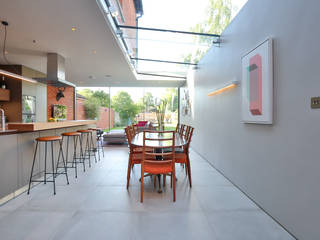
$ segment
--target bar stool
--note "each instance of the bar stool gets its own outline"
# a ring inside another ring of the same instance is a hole
[[[74,168],[75,170],[75,176],[77,179],[77,164],[82,163],[83,163],[83,169],[85,173],[85,163],[83,157],[82,144],[81,137],[81,133],[77,132],[67,132],[61,134],[62,136],[62,141],[65,139],[63,138],[67,138],[66,155],[66,168]],[[72,161],[68,161],[69,149],[69,138],[72,137],[73,139],[73,144],[74,148]],[[77,157],[77,145],[79,141],[80,149],[80,157]],[[56,173],[58,170],[58,168],[62,168],[63,167],[59,167],[57,163]],[[73,165],[69,166],[68,167],[68,163],[70,163]],[[76,161],[79,159],[81,161]]]
[[[84,154],[83,156],[84,160],[87,159],[89,160],[89,167],[91,167],[91,156],[94,156],[95,160],[96,163],[97,161],[95,153],[95,150],[93,146],[93,141],[92,132],[94,131],[87,129],[84,130],[78,130],[77,132],[81,133],[81,142],[83,142],[83,138],[86,138],[86,141]]]
[[[30,177],[28,189],[27,195],[28,194],[30,193],[31,182],[44,182],[45,185],[48,182],[53,182],[54,192],[54,196],[56,193],[56,189],[55,180],[57,173],[55,173],[54,168],[54,159],[53,142],[58,141],[59,143],[59,153],[57,163],[58,166],[60,159],[60,153],[62,156],[62,160],[64,165],[64,169],[65,171],[58,174],[65,174],[66,178],[67,184],[69,184],[66,165],[62,149],[62,137],[60,136],[50,136],[46,137],[40,137],[36,138],[36,147],[33,160]],[[44,179],[42,180],[33,180],[33,174],[35,161],[39,142],[44,142],[45,144],[45,156],[44,175]],[[51,145],[52,165],[52,173],[47,173],[47,145],[48,141],[49,143],[50,141]],[[46,176],[49,174],[52,174],[52,180],[47,180]]]
[[[103,159],[104,157],[104,151],[103,147],[102,136],[103,132],[101,128],[89,128],[89,130],[97,131],[96,132],[96,150],[98,153],[99,162],[101,160],[100,156],[100,152],[102,153]]]

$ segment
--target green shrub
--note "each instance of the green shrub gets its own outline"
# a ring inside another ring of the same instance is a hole
[[[99,118],[100,108],[100,104],[99,100],[93,97],[89,97],[84,103],[85,113],[87,118],[90,119],[97,119]]]

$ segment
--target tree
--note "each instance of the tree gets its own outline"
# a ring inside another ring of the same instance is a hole
[[[191,28],[191,31],[196,32],[202,33],[221,34],[222,32],[230,22],[231,18],[232,10],[232,5],[231,0],[209,0],[209,5],[207,9],[206,16],[206,20],[202,22],[197,24]],[[193,62],[197,63],[206,53],[208,49],[204,50],[199,48],[194,52],[187,54],[184,58],[184,62]],[[195,42],[199,44],[208,43],[212,42],[212,38],[205,37],[201,36],[195,37]]]
[[[89,89],[83,89],[79,91],[78,90],[78,94],[80,94],[87,98],[91,97],[93,95],[93,91]]]
[[[92,95],[92,97],[97,98],[100,104],[100,106],[109,108],[109,94],[105,92],[102,90],[98,91],[95,91]]]
[[[172,112],[175,112],[178,108],[178,98],[177,89],[173,88],[167,88],[165,91],[164,96],[163,94],[162,99],[165,99],[167,102],[167,109]]]
[[[146,106],[146,112],[150,112],[154,110],[155,106],[155,100],[152,94],[153,93],[147,92],[146,92],[143,98],[144,105]]]
[[[95,119],[99,118],[99,114],[100,106],[99,100],[91,96],[85,100],[84,105],[86,117],[89,119]]]
[[[87,99],[92,98],[90,99],[94,98],[99,102],[99,106],[106,107],[108,108],[109,106],[109,94],[103,91],[104,90],[93,91],[90,89],[84,89],[79,91],[78,90],[78,94],[80,94],[87,98]]]
[[[139,107],[133,101],[128,93],[123,91],[121,91],[116,94],[118,95],[113,96],[111,100],[111,105],[114,110],[119,113],[120,120],[122,125],[126,125],[130,122],[128,121],[133,121],[139,111]]]

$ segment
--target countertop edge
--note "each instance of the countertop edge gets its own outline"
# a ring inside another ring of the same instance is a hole
[[[74,120],[72,121],[51,122],[45,122],[25,123],[8,123],[8,130],[4,132],[2,132],[2,135],[17,133],[31,132],[40,131],[63,128],[80,126],[87,125],[96,124],[97,120]]]

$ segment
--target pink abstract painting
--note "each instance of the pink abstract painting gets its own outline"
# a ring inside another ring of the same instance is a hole
[[[261,55],[257,54],[250,58],[249,75],[249,89],[250,87],[249,93],[250,97],[249,101],[250,103],[249,108],[252,115],[262,115],[262,64]]]

